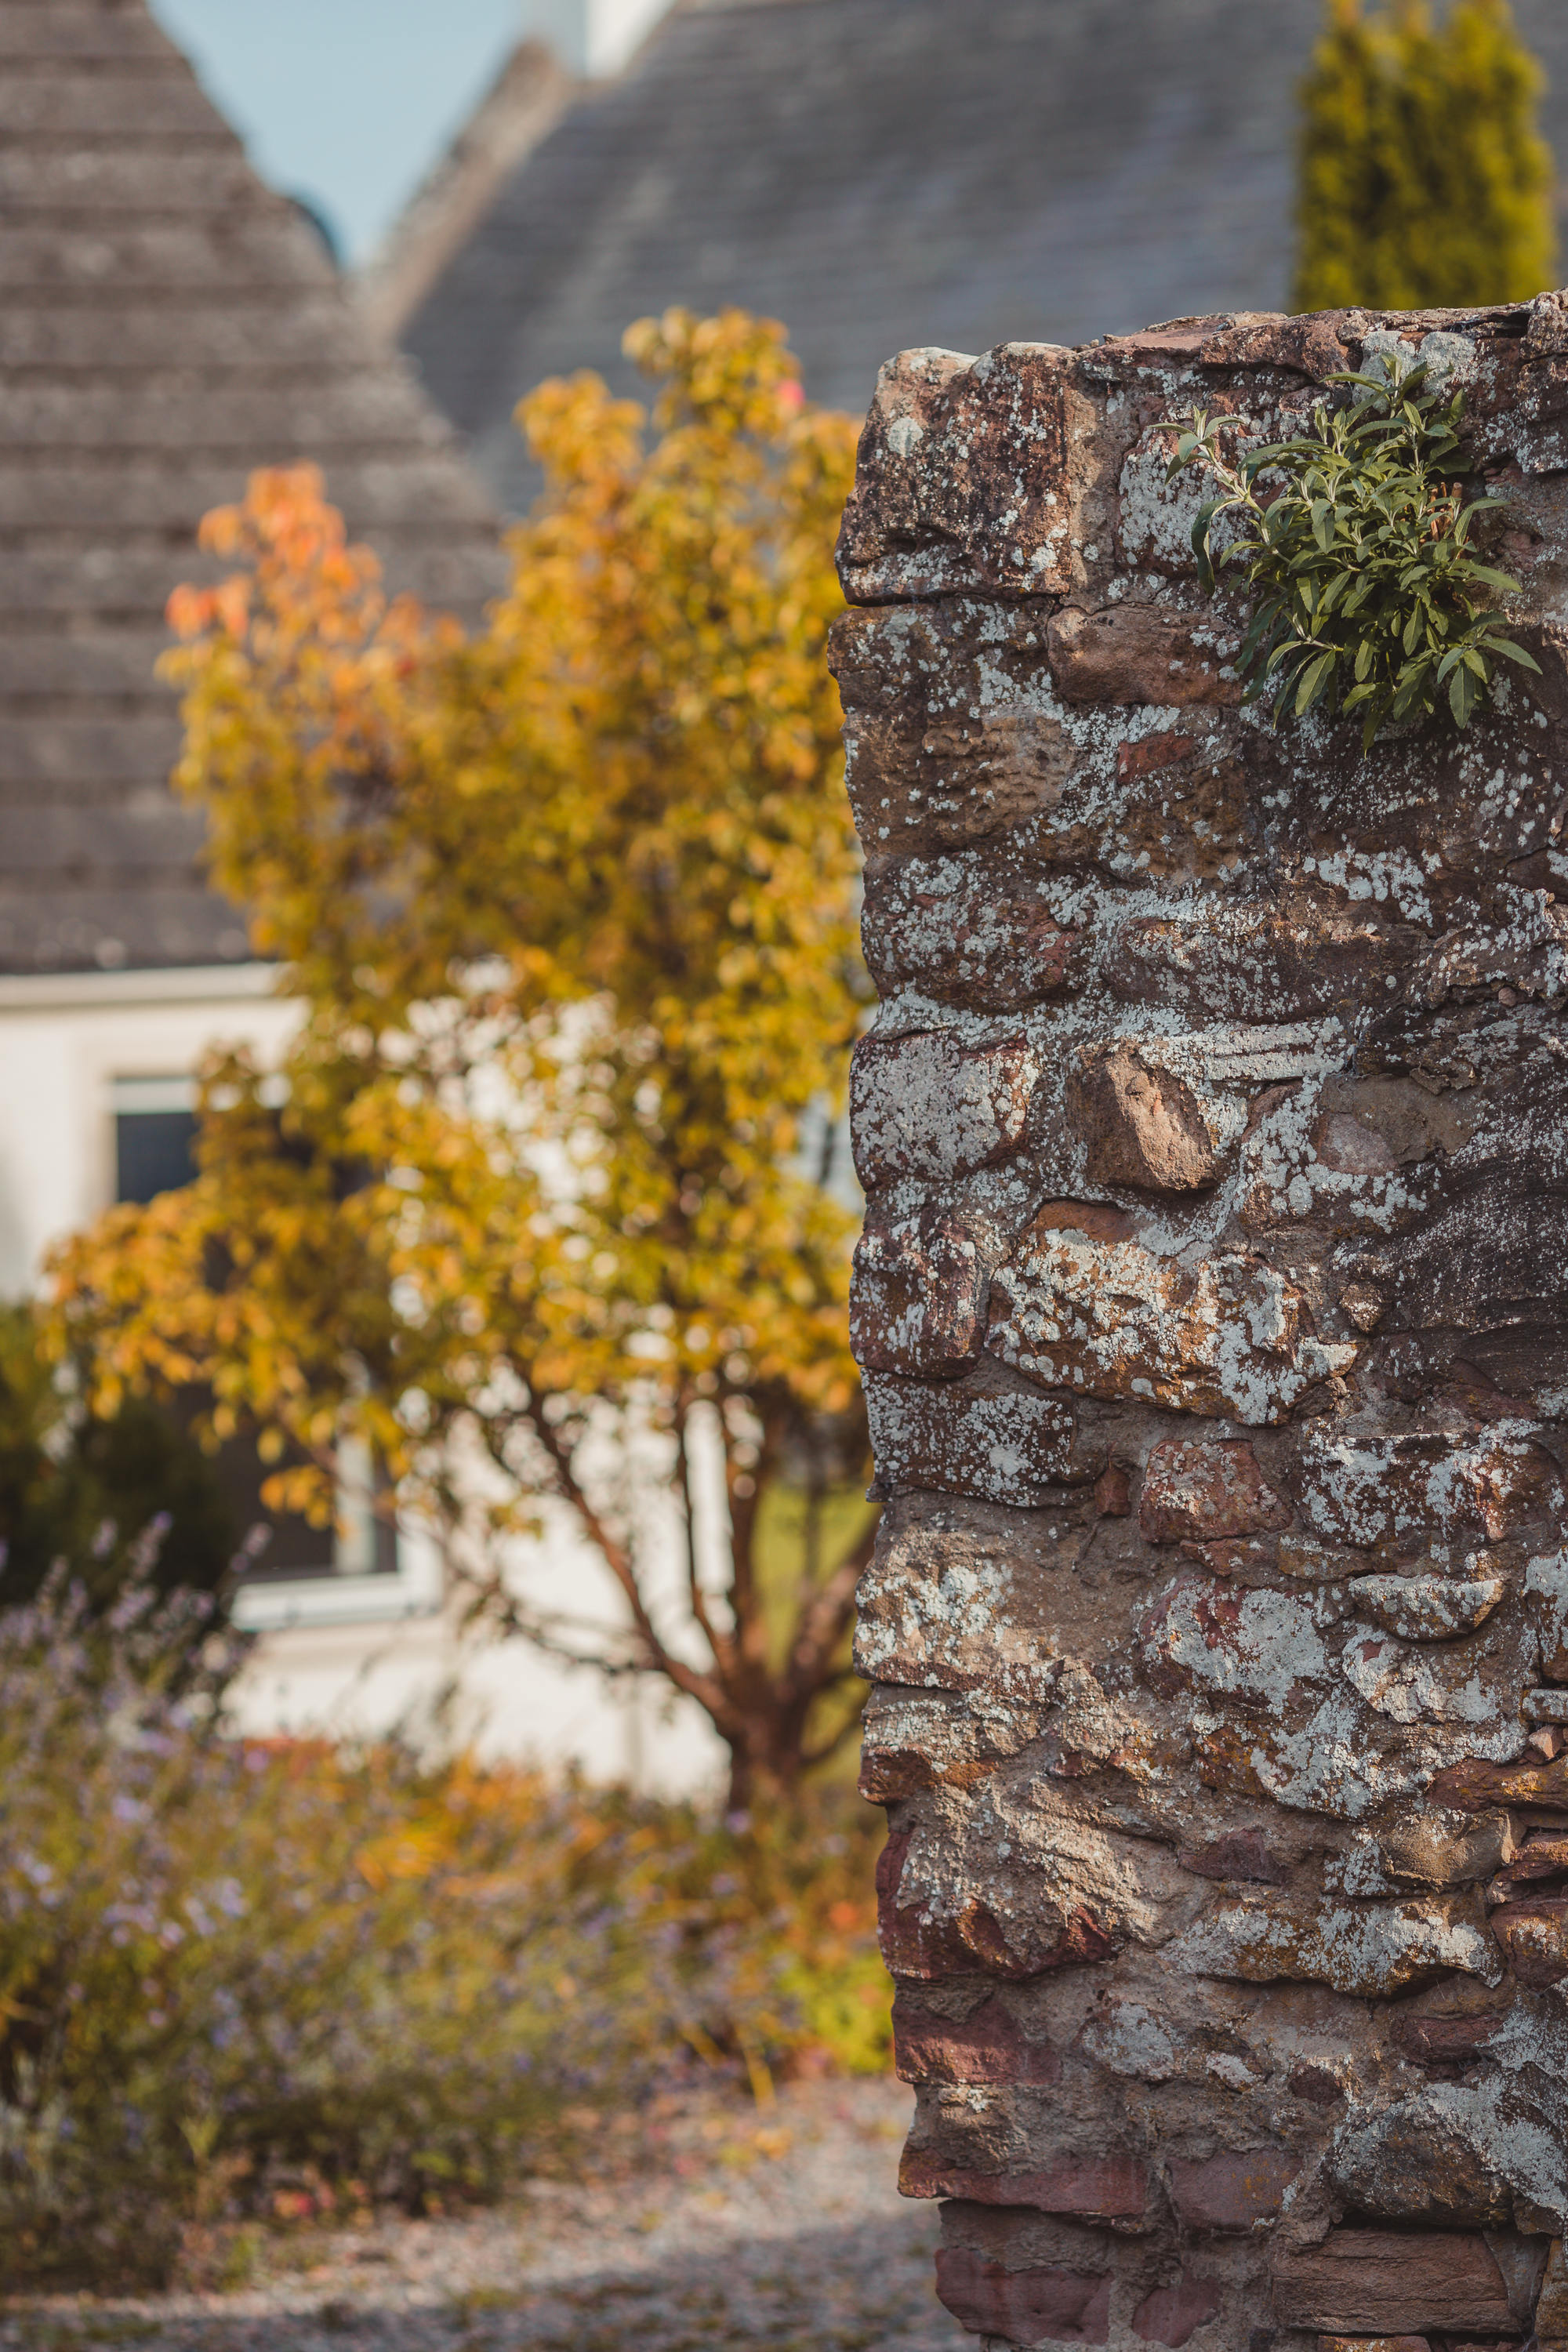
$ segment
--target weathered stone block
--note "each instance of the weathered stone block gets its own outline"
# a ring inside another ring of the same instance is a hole
[[[1132,2333],[1142,2340],[1172,2347],[1184,2347],[1190,2336],[1219,2313],[1224,2297],[1218,2282],[1183,2268],[1173,2282],[1155,2289],[1138,2305],[1131,2318]]]
[[[1013,343],[976,360],[942,351],[908,352],[882,368],[859,449],[856,488],[846,508],[838,547],[839,571],[850,601],[869,604],[962,593],[1061,593],[1073,581],[1072,543],[1082,467],[1069,462],[1069,418],[1085,405],[1071,385],[1071,353],[1052,346]]]
[[[1017,1148],[1039,1068],[1025,1037],[1016,1036],[966,1049],[949,1032],[921,1031],[891,1038],[867,1037],[857,1045],[851,1067],[850,1096],[857,1172],[867,1191],[904,1179],[951,1181],[988,1165]]]
[[[1336,1991],[1362,1999],[1384,1999],[1458,1971],[1495,1986],[1503,1975],[1498,1949],[1475,1898],[1459,1895],[1421,1897],[1393,1903],[1315,1902],[1279,1895],[1220,1906],[1170,1947],[1170,1964],[1182,1971],[1265,1983],[1291,1981],[1329,1985]]]
[[[1335,2229],[1319,2248],[1281,2258],[1273,2273],[1276,2315],[1286,2325],[1346,2333],[1403,2334],[1431,2329],[1462,2333],[1507,2331],[1514,2320],[1503,2275],[1485,2238],[1479,2234]]]
[[[1030,2170],[981,2171],[938,2155],[910,2148],[902,2160],[900,2177],[900,2193],[915,2198],[951,2198],[1002,2207],[1030,2207],[1043,2212],[1097,2221],[1138,2221],[1144,2212],[1150,2188],[1147,2166],[1131,2156],[1063,2157]]]
[[[1277,2146],[1221,2154],[1196,2161],[1172,2160],[1168,2168],[1169,2192],[1179,2221],[1184,2228],[1225,2231],[1249,2230],[1258,2221],[1278,2212],[1286,2191],[1300,2173],[1300,2158],[1289,2148]]]
[[[1437,1432],[1356,1438],[1312,1432],[1302,1441],[1302,1511],[1310,1526],[1325,1538],[1370,1547],[1410,1541],[1499,1539],[1517,1528],[1553,1517],[1564,1507],[1561,1475],[1551,1454],[1530,1438],[1504,1436],[1469,1440]]]
[[[1231,1415],[1255,1426],[1280,1421],[1314,1384],[1354,1361],[1355,1346],[1321,1343],[1312,1333],[1302,1294],[1291,1281],[1258,1256],[1230,1252],[1212,1256],[1194,1272],[1131,1238],[1104,1239],[1105,1212],[1061,1202],[1048,1204],[994,1276],[991,1352],[1044,1385],[1109,1400],[1139,1400],[1204,1416]]]
[[[978,1358],[984,1343],[991,1256],[973,1229],[959,1218],[930,1206],[904,1217],[874,1209],[868,1213],[856,1252],[850,1297],[850,1344],[862,1369],[926,1379],[953,1376]]]
[[[1083,1460],[1075,1444],[1076,1423],[1070,1403],[1055,1398],[982,1393],[952,1386],[935,1388],[871,1373],[865,1384],[873,1445],[884,1492],[924,1488],[963,1494],[1002,1504],[1037,1507],[1058,1486],[1094,1475],[1099,1465]]]
[[[1061,2055],[1050,2042],[1027,2035],[1000,1996],[991,1996],[960,2022],[915,2007],[906,1991],[894,2000],[892,2014],[896,2070],[904,2081],[1052,2085],[1061,2079]]]
[[[1503,1905],[1490,1914],[1489,1924],[1521,1983],[1534,1987],[1554,1986],[1568,1977],[1568,1897],[1540,1897]]]
[[[1049,606],[1044,603],[979,607],[966,600],[846,613],[830,635],[830,664],[845,698],[847,783],[858,829],[869,856],[925,853],[978,844],[1056,807],[1085,755],[1041,691],[1039,677]]]
[[[1016,873],[987,874],[971,860],[955,856],[943,860],[912,859],[868,871],[861,929],[867,965],[885,997],[912,985],[924,996],[982,1012],[1010,1013],[1067,989],[1076,977],[1084,944],[1080,930],[1058,919],[1038,888]]]
[[[1534,2313],[1534,2332],[1542,2346],[1568,2342],[1568,2265],[1564,2262],[1563,2240],[1558,2236],[1552,2241],[1540,2294]]]
[[[856,1670],[871,1682],[961,1691],[985,1689],[1000,1697],[1044,1700],[1053,1692],[1059,1675],[1062,1619],[1057,1585],[1084,1531],[1068,1508],[1052,1523],[965,1505],[940,1507],[897,1498],[887,1506],[879,1527],[876,1548],[858,1591]]]
[[[1085,1144],[1085,1172],[1095,1183],[1173,1192],[1199,1190],[1214,1181],[1220,1160],[1195,1096],[1183,1079],[1150,1065],[1131,1047],[1120,1046],[1093,1055],[1068,1086],[1069,1124]]]
[[[919,1980],[980,1972],[1018,1981],[1108,1957],[1113,1947],[1111,1938],[1088,1909],[1079,1905],[1063,1916],[1059,1909],[1035,1919],[1013,1906],[976,1894],[938,1911],[918,1888],[904,1901],[903,1877],[910,1840],[907,1832],[890,1836],[878,1863],[879,1942],[884,1960],[891,1975]]]
[[[1270,1487],[1247,1441],[1168,1441],[1153,1448],[1145,1469],[1139,1507],[1140,1532],[1153,1543],[1231,1538],[1279,1531],[1290,1525],[1291,1507]]]
[[[1093,613],[1068,608],[1051,620],[1048,640],[1051,671],[1060,695],[1068,702],[1186,707],[1195,704],[1231,705],[1240,702],[1240,686],[1226,667],[1237,643],[1206,614],[1184,614],[1144,604],[1119,604]]]
[[[1347,1589],[1358,1612],[1391,1633],[1406,1639],[1424,1642],[1446,1640],[1477,1629],[1491,1613],[1508,1589],[1500,1577],[1456,1580],[1429,1576],[1368,1575],[1351,1579]]]
[[[1255,1830],[1234,1830],[1198,1847],[1180,1848],[1178,1857],[1183,1866],[1196,1875],[1217,1881],[1237,1881],[1279,1885],[1289,1883],[1289,1870],[1270,1852],[1261,1832]]]
[[[1111,2280],[1110,2273],[1080,2273],[1057,2268],[1011,2270],[963,2249],[944,2248],[937,2255],[937,2291],[942,2301],[963,2326],[977,2334],[1031,2343],[1047,2337],[1057,2342],[1104,2345],[1109,2339]]]

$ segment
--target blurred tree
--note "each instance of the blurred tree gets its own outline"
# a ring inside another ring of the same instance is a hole
[[[857,854],[841,782],[840,713],[822,649],[839,599],[830,547],[854,463],[850,421],[808,406],[778,327],[675,312],[631,330],[626,347],[660,385],[652,421],[589,374],[542,386],[521,412],[548,483],[539,513],[515,535],[513,582],[478,635],[381,595],[374,557],[350,546],[312,469],[256,476],[244,506],[208,517],[204,541],[245,567],[222,586],[174,600],[187,736],[179,782],[208,814],[217,882],[248,910],[257,951],[281,959],[305,1018],[285,1070],[268,1081],[239,1053],[205,1072],[196,1182],[106,1216],[57,1264],[63,1344],[83,1346],[108,1406],[125,1390],[205,1384],[217,1438],[256,1421],[279,1468],[268,1502],[329,1512],[334,1454],[352,1433],[444,1528],[450,1552],[502,1622],[562,1654],[662,1677],[702,1707],[733,1756],[733,1801],[787,1787],[841,1741],[852,1719],[846,1637],[869,1514],[846,1495],[865,1478],[865,1430],[845,1318],[851,1221],[803,1157],[808,1134],[829,1139],[867,988],[856,945]],[[623,1627],[544,1617],[506,1589],[499,1563],[544,1503],[571,1518],[620,1588]],[[800,1494],[786,1606],[777,1591],[785,1487]]]
[[[126,1396],[107,1415],[95,1415],[61,1394],[38,1314],[26,1304],[0,1309],[0,1609],[35,1599],[52,1564],[64,1559],[93,1607],[104,1607],[121,1592],[135,1559],[149,1559],[154,1588],[216,1591],[234,1563],[241,1535],[215,1465],[170,1407],[149,1397]],[[156,1520],[167,1521],[162,1535],[150,1545],[143,1539]]]
[[[1293,301],[1296,310],[1356,306],[1382,309],[1460,306],[1524,299],[1553,282],[1552,163],[1535,121],[1542,70],[1516,36],[1505,0],[1455,0],[1439,28],[1417,0],[1395,0],[1391,11],[1369,18],[1360,0],[1329,0],[1329,20],[1304,87],[1298,206],[1299,256]]]

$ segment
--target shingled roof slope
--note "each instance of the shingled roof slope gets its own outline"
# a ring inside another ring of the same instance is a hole
[[[394,582],[444,604],[475,609],[495,583],[493,513],[450,434],[397,360],[375,345],[298,209],[264,188],[182,58],[136,0],[0,0],[0,971],[201,964],[247,954],[236,911],[205,888],[199,868],[200,822],[167,789],[178,734],[172,698],[153,679],[169,591],[193,571],[195,527],[205,509],[238,495],[252,467],[313,457],[354,530],[379,547]]]
[[[860,413],[883,358],[912,343],[977,352],[1011,338],[1073,342],[1184,314],[1281,307],[1289,298],[1296,89],[1322,16],[1321,0],[688,0],[672,12],[622,80],[580,97],[515,171],[405,330],[403,340],[437,401],[470,437],[474,461],[509,509],[527,502],[533,480],[510,420],[515,400],[545,375],[589,365],[632,389],[618,340],[630,320],[678,301],[706,311],[733,302],[784,320],[815,397]],[[1568,12],[1560,0],[1515,0],[1515,17],[1552,78],[1546,124],[1560,154],[1568,151]]]

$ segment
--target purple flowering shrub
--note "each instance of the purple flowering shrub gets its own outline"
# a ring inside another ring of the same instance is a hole
[[[205,1595],[159,1595],[135,1577],[107,1618],[59,1571],[32,1605],[0,1615],[0,2284],[154,2282],[167,2275],[188,2222],[321,2212],[389,2200],[426,2211],[491,2196],[560,2150],[574,2121],[701,2068],[727,2071],[762,2095],[781,2066],[885,2063],[888,2007],[872,1931],[873,1815],[826,1798],[792,1824],[706,1823],[692,1808],[657,1806],[459,1759],[433,1765],[394,1744],[354,1754],[322,1744],[239,1740],[225,1732],[221,1698],[237,1654]]]

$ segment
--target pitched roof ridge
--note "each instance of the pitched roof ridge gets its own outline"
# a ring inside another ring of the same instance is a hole
[[[489,209],[500,186],[584,88],[560,62],[546,43],[531,39],[521,42],[505,61],[475,111],[424,179],[357,278],[360,311],[378,337],[393,345],[426,294]]]

